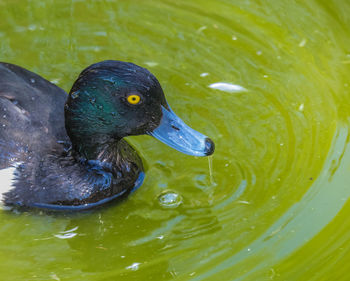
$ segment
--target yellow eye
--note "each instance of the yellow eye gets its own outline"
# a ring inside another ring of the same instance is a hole
[[[135,105],[139,103],[141,99],[139,95],[135,94],[132,94],[127,97],[127,101],[131,104]]]

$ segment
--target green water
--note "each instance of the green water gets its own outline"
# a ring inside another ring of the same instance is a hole
[[[98,1],[72,1],[0,0],[0,60],[18,64],[38,73],[68,91],[80,71],[89,64],[106,59],[131,61],[147,68],[157,76],[173,109],[185,122],[213,139],[217,146],[209,167],[208,158],[196,158],[184,155],[147,136],[128,138],[143,157],[147,171],[144,185],[126,200],[109,207],[79,214],[55,215],[37,212],[21,213],[2,211],[0,215],[0,280],[89,280],[302,280],[350,280],[349,266],[350,256],[350,148],[349,144],[350,90],[350,2],[345,0],[321,1],[261,0],[241,1],[226,0]],[[223,91],[208,86],[221,82],[240,86],[247,90]],[[172,206],[164,205],[164,194],[171,194]]]

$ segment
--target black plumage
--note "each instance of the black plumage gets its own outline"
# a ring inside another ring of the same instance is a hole
[[[9,191],[3,193],[3,201],[6,205],[76,210],[90,208],[127,194],[142,183],[144,176],[142,161],[136,152],[123,138],[132,135],[149,134],[185,153],[193,155],[204,156],[212,154],[214,150],[214,144],[210,139],[193,130],[183,123],[170,109],[158,80],[146,69],[131,63],[116,61],[104,61],[90,66],[83,71],[75,82],[69,94],[43,78],[18,66],[6,63],[0,63],[0,169],[15,167],[14,178]]]

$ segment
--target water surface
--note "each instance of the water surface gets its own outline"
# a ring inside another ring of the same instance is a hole
[[[174,111],[193,128],[211,137],[216,142],[216,151],[212,159],[191,157],[180,153],[147,136],[127,138],[141,154],[147,169],[145,184],[125,201],[107,207],[78,214],[55,215],[39,212],[21,213],[2,211],[0,215],[0,272],[2,280],[102,280],[349,280],[350,208],[349,86],[350,80],[350,2],[341,0],[279,1],[180,0],[144,1],[63,1],[0,0],[0,60],[18,64],[39,74],[68,91],[81,70],[92,63],[106,59],[131,61],[147,68],[157,76]]]

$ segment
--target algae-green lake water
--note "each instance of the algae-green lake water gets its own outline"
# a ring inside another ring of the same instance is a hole
[[[143,186],[123,201],[95,210],[74,214],[54,214],[37,211],[21,212],[1,210],[0,215],[0,280],[8,281],[55,280],[93,281],[122,280],[308,280],[350,280],[350,148],[349,144],[350,90],[350,2],[345,0],[268,0],[200,0],[192,1],[178,0],[138,1],[134,0],[70,1],[0,0],[0,60],[20,65],[37,73],[68,91],[81,70],[91,64],[106,59],[130,61],[147,68],[157,76],[173,110],[190,126],[212,138],[217,146],[212,158],[196,158],[179,153],[149,136],[129,137],[128,141],[141,153],[146,169],[146,178]]]

